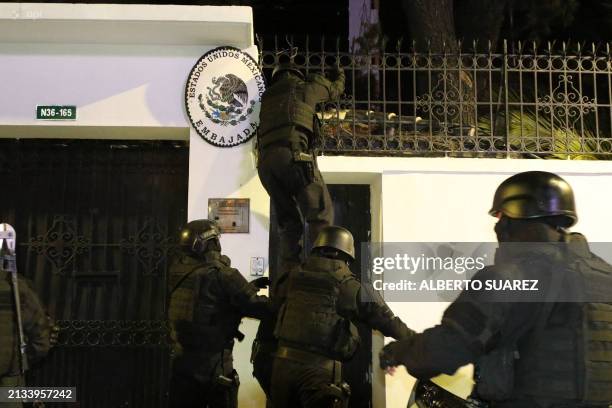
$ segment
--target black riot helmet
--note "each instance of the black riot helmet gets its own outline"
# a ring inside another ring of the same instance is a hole
[[[350,258],[351,262],[355,260],[354,239],[350,231],[342,227],[336,226],[328,226],[323,228],[313,243],[312,253],[316,250],[328,248],[339,251]]]
[[[208,241],[215,240],[218,244],[218,239],[220,235],[220,230],[216,223],[213,221],[205,219],[200,219],[198,220],[194,220],[186,224],[181,230],[179,240],[179,245],[183,251],[199,255],[206,251],[208,247]]]
[[[304,80],[304,75],[297,66],[292,61],[287,63],[280,63],[274,67],[272,74],[272,83],[276,80],[281,73],[286,72],[290,72],[297,76],[301,79]]]
[[[509,218],[520,219],[533,219],[547,217],[554,218],[560,227],[569,227],[575,224],[577,220],[573,191],[571,187],[564,179],[553,173],[538,171],[530,171],[519,173],[510,177],[500,184],[495,193],[492,207],[488,214],[496,216],[500,213]]]

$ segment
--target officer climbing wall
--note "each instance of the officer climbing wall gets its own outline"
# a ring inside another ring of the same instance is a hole
[[[257,138],[259,153],[258,171],[261,182],[270,196],[277,215],[281,233],[280,246],[280,258],[282,262],[299,262],[303,244],[304,233],[303,216],[309,225],[310,242],[312,243],[322,228],[333,223],[333,209],[329,193],[317,166],[316,155],[313,150],[318,131],[318,120],[315,114],[315,107],[320,103],[336,100],[344,90],[344,72],[339,69],[333,73],[331,80],[320,74],[310,74],[306,76],[292,63],[277,65],[272,75],[272,82],[263,95],[260,116],[260,124]]]

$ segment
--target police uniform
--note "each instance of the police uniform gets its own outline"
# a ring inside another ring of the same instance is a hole
[[[263,95],[258,133],[259,162],[258,171],[261,182],[270,196],[275,210],[282,235],[281,241],[281,258],[285,260],[298,261],[303,243],[304,226],[302,215],[309,224],[310,243],[314,240],[323,227],[333,222],[333,209],[330,195],[316,164],[316,157],[313,153],[314,138],[318,127],[318,121],[315,114],[315,108],[317,104],[337,99],[344,90],[344,72],[339,71],[335,80],[331,81],[321,74],[309,74],[305,79],[299,70],[292,65],[286,66],[280,65],[273,77],[273,82]]]
[[[21,375],[18,326],[14,306],[14,299],[10,273],[0,269],[0,386],[7,387],[24,386],[24,380]],[[23,329],[27,344],[26,350],[29,363],[44,357],[50,349],[50,325],[40,301],[25,279],[20,278],[18,283],[20,298]],[[14,403],[2,403],[2,407],[22,407],[21,401]]]
[[[196,256],[193,252],[185,255],[171,267],[170,278],[170,292],[169,319],[172,324],[172,337],[175,341],[170,392],[170,407],[190,408],[189,407],[232,408],[236,407],[239,382],[237,374],[233,367],[232,351],[235,337],[241,340],[242,336],[238,329],[242,317],[260,317],[268,311],[267,298],[256,294],[259,289],[250,283],[235,269],[230,267],[230,260],[215,250],[208,249]]]
[[[482,281],[515,279],[538,280],[542,293],[530,301],[521,303],[518,297],[511,302],[495,301],[483,292],[465,291],[446,309],[441,324],[407,340],[388,344],[381,354],[381,366],[405,365],[409,373],[424,380],[443,373],[452,374],[461,366],[473,362],[476,367],[474,398],[487,401],[491,407],[553,408],[558,407],[608,407],[612,402],[612,267],[591,252],[583,235],[564,231],[576,221],[572,190],[566,182],[554,174],[542,172],[525,172],[511,177],[498,187],[491,214],[500,217],[496,230],[500,244],[495,257],[495,264],[478,272],[473,279]]]
[[[271,396],[273,408],[296,407],[324,407],[347,406],[349,394],[348,386],[341,381],[341,362],[350,359],[359,345],[359,335],[353,322],[360,321],[388,336],[400,339],[409,337],[413,332],[398,318],[394,315],[378,294],[370,287],[359,283],[349,269],[345,259],[333,259],[314,252],[299,269],[290,272],[285,288],[274,301],[279,307],[275,331],[278,343],[272,374]],[[323,229],[316,241],[313,250],[323,247],[339,248],[331,240],[320,237],[337,232],[351,234],[342,228],[330,226]],[[362,300],[367,296],[368,302]]]
[[[278,340],[274,335],[274,331],[276,324],[276,313],[272,310],[261,318],[252,348],[251,361],[253,365],[253,375],[259,383],[269,402],[271,397],[271,382],[273,363],[278,344]],[[276,281],[272,286],[270,293],[271,299],[275,299],[278,296],[282,296],[286,291],[287,278],[291,272],[285,271]]]

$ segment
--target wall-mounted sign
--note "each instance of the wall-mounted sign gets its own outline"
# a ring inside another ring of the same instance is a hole
[[[199,135],[208,142],[218,147],[231,147],[245,142],[253,136],[259,124],[259,114],[261,98],[265,88],[264,78],[256,61],[249,55],[236,48],[227,46],[213,49],[202,56],[191,71],[186,84],[185,97],[186,109],[192,125]]]
[[[38,105],[36,108],[36,120],[76,120],[76,106],[69,106],[47,105]]]
[[[249,223],[250,199],[230,199],[210,198],[208,202],[208,219],[215,220],[220,228],[222,233],[249,233]]]

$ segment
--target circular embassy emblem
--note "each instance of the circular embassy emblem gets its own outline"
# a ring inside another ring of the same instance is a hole
[[[264,78],[255,60],[247,54],[236,48],[227,46],[213,49],[202,56],[191,70],[186,86],[185,99],[187,112],[193,127],[202,138],[213,145],[221,147],[231,147],[246,142],[254,135],[259,124],[259,115],[261,98],[265,89]]]

